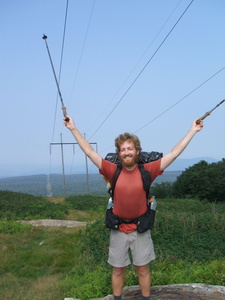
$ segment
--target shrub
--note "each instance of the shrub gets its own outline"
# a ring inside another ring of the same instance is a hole
[[[217,214],[212,209],[212,204],[208,203],[203,203],[197,200],[171,200],[158,201],[158,209],[157,209],[155,225],[152,234],[156,252],[160,253],[159,259],[163,260],[169,257],[173,259],[184,259],[188,261],[204,261],[220,259],[225,256],[225,217],[223,213],[225,204],[219,203],[216,206]]]
[[[68,297],[73,297],[85,300],[98,297],[103,297],[111,293],[111,270],[105,265],[96,265],[95,268],[92,268],[88,265],[79,265],[71,271],[66,278],[63,287],[67,290],[66,295]]]
[[[32,226],[31,225],[27,225],[21,224],[17,222],[13,221],[0,221],[0,233],[8,234],[19,233],[24,232],[30,230]]]
[[[84,195],[80,195],[78,196],[72,196],[66,197],[65,202],[68,206],[69,207],[72,209],[87,211],[91,211],[92,210],[96,211],[97,210],[101,210],[101,208],[106,208],[108,200],[108,197],[102,196]]]
[[[44,197],[40,196],[35,196],[27,194],[20,193],[7,191],[0,191],[0,220],[13,220],[37,218],[58,218],[58,219],[62,218],[66,215],[68,211],[66,207],[60,203],[56,204],[49,201]]]
[[[217,163],[208,164],[206,161],[201,161],[197,164],[186,169],[176,180],[173,185],[173,191],[174,197],[188,198],[197,198],[200,200],[206,200],[210,202],[225,202],[225,182],[224,178],[225,174],[225,159],[223,159]]]
[[[172,186],[173,188],[173,183],[169,182],[162,182],[161,184],[155,183],[151,188],[151,194],[153,195],[157,195],[157,198],[163,199],[167,198],[171,198],[173,194],[172,191],[173,193]]]

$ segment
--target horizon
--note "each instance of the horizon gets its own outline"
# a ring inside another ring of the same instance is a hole
[[[23,167],[23,172],[21,171],[21,167],[22,165],[17,166],[17,168],[15,168],[15,163],[13,166],[13,171],[9,171],[7,172],[12,172],[6,175],[3,170],[2,168],[0,171],[0,179],[14,177],[28,176],[39,175],[45,175],[47,176],[56,174],[57,175],[62,175],[62,166],[60,165],[54,166],[54,169],[52,165],[51,172],[49,166],[46,165],[41,167],[40,166],[30,167],[32,166],[26,167],[29,169],[24,168],[24,164]],[[194,158],[178,158],[164,171],[183,171],[187,168],[190,167],[195,164],[202,160],[204,160],[209,163],[212,163],[220,161],[216,159],[208,157],[198,157]],[[75,172],[65,172],[65,176],[72,175],[78,175],[87,174],[86,167],[85,165],[81,165],[77,167],[77,171]],[[98,169],[93,164],[89,164],[88,167],[88,174],[98,174]],[[70,166],[65,166],[65,170],[70,170]],[[9,165],[7,165],[8,167],[9,169]]]

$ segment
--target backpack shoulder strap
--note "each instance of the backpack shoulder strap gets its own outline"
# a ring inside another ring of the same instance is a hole
[[[143,186],[146,193],[146,198],[148,201],[149,196],[149,192],[151,184],[151,175],[149,171],[145,170],[143,164],[138,164],[139,171],[140,171],[143,183]],[[114,175],[113,182],[111,187],[108,191],[108,192],[112,198],[113,199],[116,182],[121,172],[122,168],[122,166],[121,165],[117,165],[117,167],[116,171]]]
[[[122,168],[122,167],[119,163],[117,166],[116,172],[115,172],[111,188],[108,190],[108,192],[112,198],[113,200],[114,195],[114,191],[116,183],[117,180],[121,172]]]
[[[140,171],[143,183],[143,186],[146,193],[146,197],[148,201],[149,196],[149,192],[151,184],[151,175],[149,171],[145,170],[144,166],[142,165],[144,164],[138,164],[139,170]]]

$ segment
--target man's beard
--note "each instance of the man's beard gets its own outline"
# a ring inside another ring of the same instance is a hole
[[[121,157],[120,158],[121,161],[123,166],[126,167],[132,167],[138,162],[139,156],[137,154],[131,155],[133,154],[127,154],[129,155],[125,155]],[[130,159],[127,159],[128,158]]]

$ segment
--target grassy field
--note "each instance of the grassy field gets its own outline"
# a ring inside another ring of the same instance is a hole
[[[15,220],[1,220],[0,225],[0,291],[1,299],[8,300],[61,300],[67,297],[86,299],[101,297],[111,293],[111,269],[106,262],[108,249],[109,230],[104,227],[104,214],[107,198],[102,198],[87,196],[75,196],[68,199],[58,198],[52,198],[50,203],[65,205],[64,219],[89,222],[86,228],[33,227],[15,222]],[[216,285],[225,285],[225,203],[216,204],[204,203],[193,200],[159,200],[155,226],[152,232],[157,258],[151,265],[152,285],[195,282]],[[126,272],[126,285],[137,285],[137,277],[131,265]],[[8,215],[16,216],[16,212]],[[58,205],[56,211],[60,210]]]
[[[65,276],[76,263],[76,258],[80,249],[76,246],[77,233],[77,229],[72,229],[68,230],[61,228],[33,228],[24,232],[16,234],[0,234],[1,246],[2,250],[0,256],[1,263],[0,270],[0,291],[2,299],[30,299],[34,300],[39,299],[63,299],[63,293],[60,287],[60,282],[64,280]]]

